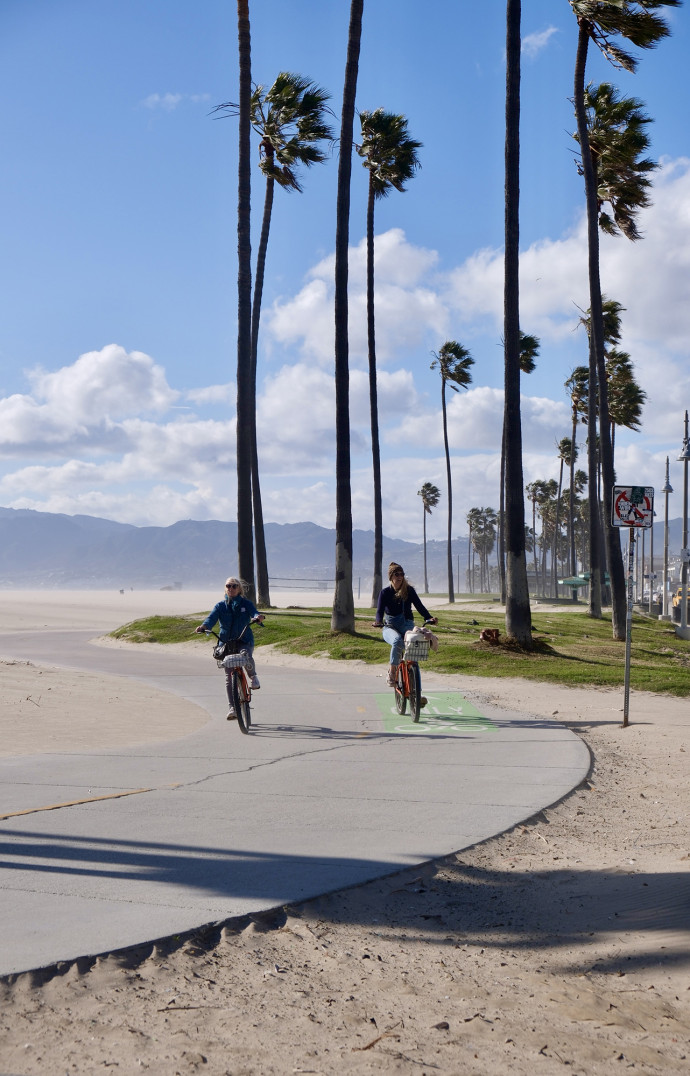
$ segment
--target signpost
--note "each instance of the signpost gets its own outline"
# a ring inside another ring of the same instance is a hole
[[[624,692],[624,709],[623,728],[628,726],[630,680],[630,669],[632,622],[635,530],[652,528],[654,513],[654,487],[630,486],[614,486],[612,501],[612,526],[627,527],[629,536],[628,550],[626,638]]]

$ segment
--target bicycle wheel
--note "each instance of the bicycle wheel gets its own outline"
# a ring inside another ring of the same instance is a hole
[[[401,715],[405,714],[407,702],[405,684],[405,672],[402,663],[397,667],[396,674],[396,679],[394,688],[395,692],[395,703],[397,713]]]
[[[234,707],[240,729],[243,734],[248,733],[251,722],[249,699],[249,693],[245,677],[241,670],[236,670],[233,677],[233,693]]]
[[[408,669],[409,694],[410,702],[410,713],[415,723],[419,721],[421,705],[421,678],[419,666],[416,662],[408,662]]]

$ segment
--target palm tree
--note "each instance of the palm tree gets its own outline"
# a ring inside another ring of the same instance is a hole
[[[498,535],[498,562],[501,603],[505,605],[506,598],[505,575],[505,544],[504,527],[505,505],[505,423],[503,423],[500,473],[499,514]],[[536,358],[539,352],[540,344],[539,338],[530,334],[526,334],[520,330],[520,373],[531,374],[536,367]]]
[[[474,593],[474,576],[471,565],[470,554],[474,551],[473,540],[474,529],[479,525],[479,516],[482,509],[476,508],[471,508],[466,517],[466,521],[468,525],[468,551],[467,582],[469,593]]]
[[[644,127],[653,121],[642,111],[643,105],[637,98],[623,97],[612,84],[605,82],[596,87],[588,86],[585,90],[585,105],[590,146],[597,183],[597,199],[599,211],[599,228],[611,236],[622,234],[633,241],[641,237],[637,227],[636,216],[640,209],[650,205],[649,191],[652,182],[646,176],[658,167],[654,161],[641,156],[649,147],[650,142]],[[606,204],[610,206],[612,217],[605,211]]]
[[[560,535],[560,514],[562,498],[563,474],[564,467],[566,463],[572,471],[577,455],[577,449],[570,438],[564,437],[557,443],[558,457],[560,462],[554,534],[552,553],[552,590],[554,595],[558,597],[557,582],[557,547]]]
[[[613,349],[608,349],[606,357],[606,367],[609,397],[609,415],[611,426],[611,445],[615,464],[615,427],[620,426],[633,430],[640,429],[642,408],[646,400],[646,394],[635,380],[633,364],[628,353]]]
[[[351,164],[355,103],[361,36],[363,0],[351,0],[346,67],[344,83],[337,190],[337,213],[335,255],[335,387],[336,409],[336,514],[335,587],[331,621],[332,630],[354,632],[355,623],[352,581],[352,560],[353,556],[349,392],[348,282],[348,258]]]
[[[505,206],[504,303],[504,445],[506,465],[505,475],[506,633],[524,647],[532,646],[531,619],[526,563],[520,394],[519,237],[519,194],[521,6],[520,0],[506,0]]]
[[[422,498],[423,506],[423,548],[424,578],[425,594],[429,594],[429,589],[427,567],[427,546],[426,523],[426,513],[431,514],[433,508],[438,504],[441,494],[439,488],[427,481],[417,493]]]
[[[491,591],[491,584],[488,558],[494,547],[496,536],[496,531],[498,519],[496,511],[492,508],[482,508],[476,510],[472,536],[472,543],[480,558],[480,592],[487,592]]]
[[[634,72],[638,62],[616,42],[620,36],[638,48],[650,48],[669,33],[667,25],[655,12],[662,7],[678,7],[681,0],[569,0],[578,22],[578,42],[574,75],[574,101],[586,197],[590,302],[592,314],[592,330],[590,342],[590,427],[589,434],[590,456],[590,524],[595,518],[592,485],[594,467],[591,459],[594,443],[594,389],[598,379],[600,434],[604,488],[605,534],[613,596],[612,615],[614,639],[625,639],[625,585],[618,530],[611,525],[611,503],[613,478],[607,396],[605,378],[605,354],[599,262],[599,213],[597,161],[591,152],[585,94],[585,73],[589,41],[593,42],[614,65]],[[590,615],[600,615],[601,569],[596,543],[590,540],[591,572]]]
[[[295,74],[281,72],[267,92],[262,85],[256,86],[251,96],[251,125],[261,139],[259,166],[266,178],[266,186],[261,234],[258,247],[251,322],[251,350],[252,492],[257,579],[257,601],[260,606],[270,606],[269,584],[260,483],[256,429],[256,377],[259,330],[267,248],[270,231],[275,183],[287,190],[301,191],[297,167],[323,162],[327,157],[318,144],[333,137],[333,133],[323,117],[330,95],[307,79]],[[232,102],[226,102],[213,110],[236,116],[239,107]]]
[[[475,363],[468,350],[455,340],[445,342],[435,357],[430,369],[438,368],[441,376],[441,394],[444,442],[446,462],[448,497],[447,558],[449,604],[454,602],[453,568],[452,563],[452,489],[451,470],[447,426],[446,393],[446,383],[455,391],[459,391],[459,387],[467,387],[472,381],[470,367]]]
[[[584,366],[579,366],[574,369],[565,384],[571,398],[572,420],[572,435],[571,439],[572,451],[570,461],[568,519],[569,543],[570,554],[569,565],[569,573],[571,577],[575,575],[577,563],[575,544],[575,519],[574,515],[575,497],[575,476],[574,467],[576,458],[579,453],[577,446],[577,428],[578,418],[582,416],[582,422],[586,421],[588,402],[589,368]],[[573,589],[573,601],[577,601],[577,591]]]
[[[410,138],[407,132],[407,121],[403,116],[385,112],[380,108],[372,112],[360,112],[362,143],[356,147],[369,173],[367,216],[367,317],[370,407],[374,497],[374,563],[371,605],[375,606],[382,586],[382,506],[375,335],[374,282],[374,207],[377,199],[387,196],[392,188],[402,192],[419,165],[417,151],[422,144]]]
[[[238,305],[236,435],[238,565],[239,576],[249,584],[250,597],[254,598],[254,576],[251,487],[252,429],[251,354],[251,248],[250,225],[251,195],[250,157],[251,149],[251,44],[248,0],[238,0],[239,92],[238,215]]]

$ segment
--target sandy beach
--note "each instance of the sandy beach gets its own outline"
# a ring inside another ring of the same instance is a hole
[[[561,802],[501,836],[420,869],[188,937],[0,982],[0,1073],[9,1074],[129,1072],[231,1074],[360,1073],[583,1074],[626,1070],[647,1073],[690,1072],[690,825],[688,782],[689,702],[633,692],[629,728],[621,729],[622,692],[574,689],[457,675],[446,679],[478,703],[490,702],[561,721],[586,740],[593,758],[590,778]],[[51,742],[86,751],[106,744],[133,742],[142,702],[149,717],[144,735],[153,740],[185,735],[206,718],[196,707],[120,678],[106,678],[1,658],[0,749],[4,755],[50,749]],[[151,612],[204,612],[218,599],[216,592],[0,592],[0,632],[90,628],[97,634]],[[326,659],[297,659],[262,650],[262,662],[322,665]],[[109,729],[94,720],[94,698],[108,698]],[[304,595],[290,594],[284,604],[307,604]],[[361,676],[380,676],[382,669],[360,666]]]

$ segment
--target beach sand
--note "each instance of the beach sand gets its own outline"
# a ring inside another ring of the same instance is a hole
[[[689,701],[632,693],[629,728],[622,729],[622,691],[571,689],[457,675],[446,680],[474,698],[559,720],[583,737],[593,755],[590,779],[561,802],[502,835],[422,868],[189,937],[0,982],[0,1072],[21,1075],[116,1072],[239,1074],[334,1073],[503,1074],[690,1073],[690,820],[688,784]],[[21,662],[0,661],[3,686],[0,726],[3,754],[34,750],[46,736],[74,737],[77,750],[97,746],[93,699],[103,695],[104,678]],[[103,594],[73,592],[0,593],[0,631],[90,627],[103,631],[152,612],[200,612],[218,600],[215,593]],[[202,719],[196,707],[113,677],[106,685],[117,743],[137,742],[135,710],[145,700],[151,739],[187,734]],[[324,666],[328,660],[271,655],[270,662]],[[42,714],[57,697],[68,698],[68,723],[64,705]],[[362,666],[361,675],[378,676],[382,671]],[[284,604],[307,604],[291,594]]]

